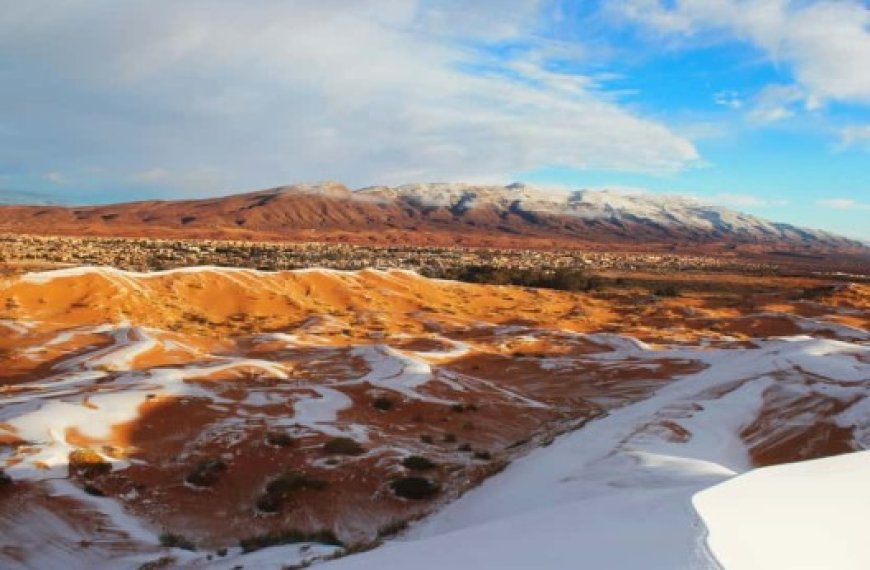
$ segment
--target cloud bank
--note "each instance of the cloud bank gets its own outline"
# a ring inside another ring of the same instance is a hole
[[[84,180],[205,193],[252,188],[299,180],[338,179],[353,185],[448,179],[500,181],[510,173],[557,165],[578,169],[606,169],[658,173],[682,170],[699,159],[694,143],[659,122],[627,108],[590,77],[554,71],[548,64],[548,54],[558,52],[559,46],[534,34],[539,5],[527,1],[437,2],[386,0],[263,0],[247,3],[224,0],[121,2],[109,0],[26,1],[0,0],[0,53],[16,55],[0,59],[0,173],[52,172],[71,184]]]

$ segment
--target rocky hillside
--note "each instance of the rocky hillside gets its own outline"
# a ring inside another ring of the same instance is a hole
[[[413,243],[421,245],[479,245],[545,247],[597,246],[645,248],[686,248],[716,245],[732,248],[760,248],[797,251],[867,251],[860,243],[833,234],[774,222],[685,198],[643,194],[630,195],[612,191],[549,192],[519,184],[496,186],[445,183],[365,188],[354,192],[336,182],[313,185],[298,185],[212,199],[179,201],[151,201],[89,207],[23,206],[0,206],[0,231],[67,234],[282,239],[292,240],[309,239],[379,243]]]

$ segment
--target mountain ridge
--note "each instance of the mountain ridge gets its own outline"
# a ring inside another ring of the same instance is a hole
[[[764,247],[771,249],[866,252],[866,246],[859,241],[827,232],[772,221],[691,198],[652,194],[629,194],[611,190],[552,191],[517,183],[505,186],[461,183],[433,183],[367,187],[355,190],[334,181],[311,184],[297,184],[214,198],[177,200],[155,200],[91,206],[0,206],[0,232],[94,235],[155,236],[203,238],[351,241],[356,237],[369,243],[412,243],[418,245],[581,247],[586,245],[664,248],[682,246]]]

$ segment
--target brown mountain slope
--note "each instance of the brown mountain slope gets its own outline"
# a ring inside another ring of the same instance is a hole
[[[614,209],[608,203],[558,202],[541,201],[540,195],[523,189],[456,185],[425,185],[395,189],[375,188],[354,192],[335,182],[316,185],[298,185],[212,199],[173,201],[151,201],[83,207],[31,206],[0,206],[0,232],[45,234],[234,239],[345,241],[357,243],[523,247],[589,247],[627,249],[717,249],[726,247],[749,251],[781,249],[807,251],[867,252],[860,244],[834,235],[777,224],[720,209],[692,209],[688,222],[681,213],[671,214],[666,203],[654,214]],[[674,209],[685,208],[685,202],[674,201]],[[723,222],[723,215],[734,219]]]

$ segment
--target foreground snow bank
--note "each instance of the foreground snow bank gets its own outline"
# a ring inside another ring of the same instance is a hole
[[[863,398],[870,372],[867,362],[868,346],[801,336],[757,341],[754,348],[717,350],[678,349],[657,351],[641,346],[628,346],[589,358],[654,362],[661,357],[694,359],[706,365],[702,370],[676,379],[647,399],[613,410],[603,417],[514,462],[508,468],[379,549],[324,564],[331,570],[366,570],[372,568],[414,568],[418,570],[478,570],[482,568],[556,570],[573,569],[654,570],[694,569],[870,568],[870,561],[857,541],[864,526],[858,516],[870,512],[870,452],[832,459],[752,471],[748,450],[740,434],[760,413],[766,391],[777,384],[801,389],[803,375],[812,375],[817,389],[826,392],[847,387]]]
[[[727,481],[695,495],[693,502],[708,529],[708,545],[719,562],[728,570],[759,570],[771,568],[861,570],[870,569],[870,550],[867,546],[867,515],[870,511],[870,451],[835,457],[758,469]]]

